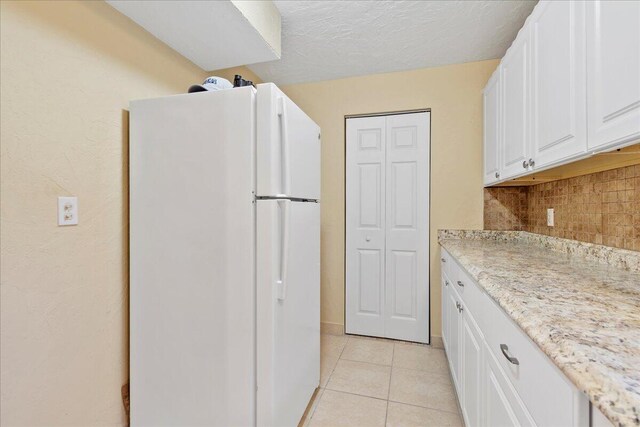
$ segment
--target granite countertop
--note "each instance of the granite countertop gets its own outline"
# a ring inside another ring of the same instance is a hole
[[[621,426],[640,426],[640,252],[630,251],[523,232],[444,231],[439,232],[439,242],[540,348],[613,424]]]

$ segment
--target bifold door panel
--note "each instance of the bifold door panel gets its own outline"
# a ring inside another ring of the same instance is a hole
[[[428,307],[429,179],[429,112],[382,116],[347,119],[346,188],[346,331],[350,333],[424,342],[429,340]]]

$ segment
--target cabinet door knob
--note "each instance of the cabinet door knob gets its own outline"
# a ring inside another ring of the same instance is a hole
[[[369,236],[368,236],[364,239],[368,242],[372,241],[371,240],[371,237]]]
[[[499,172],[495,172],[495,177],[498,178],[500,177],[500,173]]]
[[[505,344],[500,344],[500,348],[502,353],[509,362],[515,365],[519,365],[519,360],[511,355],[509,352],[508,346]]]
[[[445,258],[441,258],[441,261],[444,263],[446,263],[446,259]]]
[[[524,166],[522,167],[526,169],[528,167],[528,163],[526,159],[525,161],[523,161],[522,165]]]
[[[445,280],[445,286],[448,286],[449,284],[448,280]]]
[[[535,162],[531,157],[528,162],[528,164],[530,167],[534,167],[535,166]]]
[[[464,287],[464,286],[463,282],[459,281],[457,281],[458,286],[463,287]]]

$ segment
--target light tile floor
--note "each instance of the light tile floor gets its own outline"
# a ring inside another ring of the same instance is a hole
[[[331,426],[395,427],[414,426],[463,426],[444,351],[426,346],[395,341],[371,338],[321,334],[321,374],[320,385],[300,425],[312,427]]]

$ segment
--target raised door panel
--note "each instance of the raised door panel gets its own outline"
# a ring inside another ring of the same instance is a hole
[[[450,282],[444,272],[442,272],[442,276],[441,283],[442,281],[441,298],[442,332],[442,338],[444,347],[446,352],[449,353],[450,349],[449,345],[450,333],[449,306],[449,299],[448,295],[449,291],[449,284]]]
[[[386,260],[385,337],[427,343],[429,339],[428,250],[429,232],[428,228],[429,172],[429,112],[386,116],[386,123]]]
[[[481,398],[482,394],[481,385],[483,365],[482,350],[482,339],[474,321],[466,309],[462,313],[461,340],[461,368],[462,392],[464,405],[462,409],[467,425],[474,426],[479,426],[481,423]]]
[[[502,61],[501,68],[501,92],[502,106],[501,110],[502,122],[501,129],[502,133],[501,178],[510,178],[527,172],[528,167],[525,163],[529,161],[530,122],[529,117],[530,101],[529,96],[530,90],[529,83],[530,77],[529,62],[529,39],[528,34],[525,30],[521,31]]]
[[[640,30],[640,1],[591,1],[586,4],[587,69],[588,146],[590,150],[611,148],[633,142],[640,137]]]
[[[489,185],[500,180],[500,152],[502,149],[500,142],[500,68],[499,66],[488,82],[484,90],[483,97],[484,125],[484,181],[485,185]]]
[[[384,336],[385,284],[385,199],[386,166],[385,157],[386,146],[385,117],[371,117],[369,118],[356,118],[347,120],[346,187],[347,200],[346,209],[346,331],[349,333],[378,336]]]
[[[516,391],[499,366],[494,355],[490,351],[485,342],[483,344],[484,367],[482,374],[484,379],[481,386],[483,391],[480,401],[482,402],[484,425],[492,427],[534,426],[536,425]],[[567,425],[566,424],[551,423],[547,424],[540,425]]]
[[[448,296],[449,326],[449,346],[450,350],[447,355],[448,355],[452,377],[455,385],[458,392],[458,396],[462,399],[461,393],[460,368],[461,347],[460,338],[460,317],[458,309],[459,300],[452,288],[449,288]],[[465,403],[460,402],[462,406]]]
[[[489,365],[487,369],[485,394],[484,399],[485,403],[484,407],[485,411],[485,425],[493,427],[508,427],[521,426],[510,406],[506,396],[499,382],[495,372]]]
[[[586,85],[585,54],[585,2],[571,2],[545,1],[538,4],[530,19],[531,43],[532,133],[532,156],[536,168],[546,166],[583,153],[587,150],[586,119]]]

